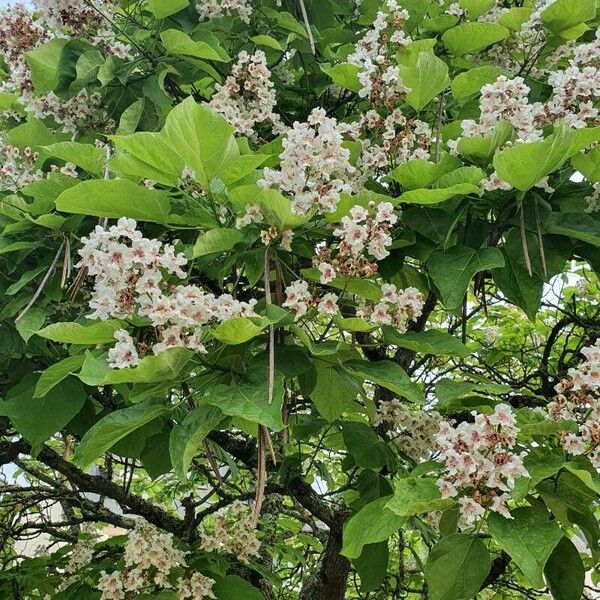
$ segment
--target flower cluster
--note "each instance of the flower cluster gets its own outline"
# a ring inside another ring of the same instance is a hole
[[[307,282],[303,280],[296,280],[289,285],[285,290],[286,298],[282,305],[284,307],[292,309],[296,312],[296,318],[299,318],[305,315],[310,307],[315,305],[315,299],[309,290],[309,287]]]
[[[213,579],[198,572],[194,572],[189,579],[184,579],[180,578],[178,581],[178,596],[179,600],[184,600],[189,597],[193,600],[197,600],[205,598],[216,598],[212,590],[215,582]]]
[[[370,110],[362,116],[357,124],[359,131],[367,134],[370,138],[362,140],[362,149],[359,161],[361,170],[368,174],[388,167],[392,164],[397,165],[405,163],[413,159],[429,159],[432,140],[432,130],[428,123],[415,118],[406,118],[399,109],[394,109],[388,116],[382,117],[374,110]]]
[[[112,11],[112,5],[102,0],[94,0],[96,8],[83,0],[34,0],[35,10],[40,13],[43,22],[52,29],[65,32],[74,37],[84,37],[98,29],[102,22],[102,10]]]
[[[560,70],[550,73],[547,83],[553,87],[553,95],[544,108],[545,120],[552,121],[563,119],[574,128],[585,128],[589,123],[596,125],[600,122],[598,109],[593,104],[600,94],[600,63],[598,59],[600,51],[600,29],[596,34],[596,39],[591,43],[578,47],[566,70]]]
[[[400,7],[396,0],[386,0],[387,12],[379,11],[374,22],[373,27],[357,44],[354,52],[348,56],[348,62],[360,67],[359,80],[362,87],[359,93],[361,97],[366,97],[375,105],[384,105],[390,110],[402,96],[410,90],[403,84],[398,66],[395,60],[395,53],[401,48],[411,42],[411,38],[404,33],[405,23],[409,17],[409,13]]]
[[[395,442],[401,452],[416,462],[429,456],[434,446],[440,423],[440,416],[436,411],[409,410],[399,398],[381,402],[373,421],[374,426],[380,426],[386,429],[386,435]]]
[[[108,132],[114,129],[115,125],[114,121],[107,118],[107,114],[102,105],[102,99],[100,93],[90,93],[84,88],[71,98],[62,101],[53,91],[43,96],[37,96],[30,92],[23,92],[20,100],[24,105],[26,111],[41,119],[52,117],[56,123],[63,126],[63,131],[74,133],[83,129],[99,128]]]
[[[273,112],[276,102],[274,86],[264,52],[257,50],[254,54],[249,54],[245,51],[240,52],[230,74],[222,85],[218,84],[209,104],[212,109],[223,115],[239,134],[255,137],[255,127],[259,124],[269,124],[277,131],[282,131],[283,127],[279,116]]]
[[[378,204],[371,202],[367,210],[357,204],[350,211],[350,216],[343,217],[339,228],[333,231],[334,236],[340,238],[340,253],[355,258],[366,249],[370,255],[374,256],[379,261],[390,255],[387,247],[393,242],[389,233],[391,227],[397,222],[398,218],[394,213],[394,206],[389,202],[382,202]]]
[[[40,169],[36,168],[36,163],[38,158],[38,154],[28,147],[22,149],[12,146],[0,141],[0,153],[4,159],[0,167],[0,187],[5,190],[16,191],[28,184],[43,178],[44,174]]]
[[[279,170],[264,169],[263,179],[258,183],[267,188],[277,186],[284,192],[289,193],[292,197],[292,210],[295,214],[306,215],[313,206],[321,213],[334,212],[342,192],[352,192],[352,187],[346,180],[356,171],[350,162],[350,151],[343,146],[343,136],[336,119],[327,117],[324,109],[316,108],[311,113],[306,123],[295,122],[292,129],[288,131],[283,143],[284,150],[280,156],[281,162]]]
[[[374,325],[391,325],[401,333],[406,331],[409,322],[414,321],[422,314],[424,299],[422,293],[415,288],[411,287],[399,291],[394,284],[382,284],[381,289],[381,297],[379,302],[365,301],[358,305],[356,312],[356,316],[367,319]]]
[[[462,120],[463,135],[469,137],[490,135],[499,121],[507,121],[515,127],[519,138],[523,141],[532,141],[541,139],[542,133],[536,123],[536,118],[540,104],[530,104],[528,100],[530,89],[524,82],[522,76],[509,79],[505,76],[499,76],[494,83],[484,85],[481,90],[480,105],[481,116],[478,121],[472,120]]]
[[[547,408],[549,416],[552,420],[562,421],[566,420],[575,422],[578,426],[578,432],[563,432],[561,436],[561,444],[566,451],[575,455],[587,454],[596,468],[600,468],[600,339],[595,345],[581,349],[585,359],[577,368],[569,369],[569,379],[562,380],[556,387],[557,395]]]
[[[248,506],[239,501],[234,501],[226,513],[216,514],[212,527],[206,527],[201,536],[201,548],[209,552],[222,552],[234,555],[242,562],[247,562],[253,556],[258,555],[260,545],[253,522],[252,512]]]
[[[174,546],[172,534],[164,533],[140,518],[136,520],[135,528],[129,532],[124,554],[124,568],[111,573],[101,572],[97,589],[102,593],[101,600],[121,600],[145,592],[151,592],[157,589],[169,589],[173,588],[172,571],[186,566],[185,553]],[[195,600],[215,597],[212,593],[213,580],[195,571],[189,579],[178,578],[178,595],[182,600],[191,596]]]
[[[0,52],[11,71],[23,63],[23,54],[49,39],[49,33],[39,22],[34,19],[32,13],[21,4],[17,4],[9,10],[0,11]]]
[[[438,460],[445,462],[446,471],[437,482],[443,497],[459,497],[460,512],[467,523],[473,523],[485,513],[486,507],[510,519],[510,514],[507,507],[508,493],[513,489],[517,478],[529,475],[523,463],[523,453],[519,454],[515,453],[516,437],[518,431],[514,414],[510,406],[499,403],[491,415],[473,413],[474,423],[462,422],[456,426],[446,420],[441,422],[436,441],[439,452]]]
[[[196,4],[196,9],[201,19],[210,19],[222,17],[236,12],[242,21],[249,23],[252,13],[252,7],[249,0],[202,0]]]
[[[134,220],[121,218],[117,224],[107,228],[98,225],[90,236],[82,239],[83,246],[79,251],[81,259],[77,266],[87,268],[89,274],[95,278],[94,289],[89,304],[92,311],[88,318],[106,319],[110,317],[127,318],[138,316],[148,318],[160,335],[160,341],[151,348],[156,355],[171,347],[187,347],[202,352],[204,348],[200,340],[203,325],[239,316],[254,316],[254,302],[241,302],[226,294],[217,297],[194,285],[170,285],[167,278],[172,275],[184,280],[186,274],[181,268],[188,263],[183,253],[176,253],[173,246],[143,237]],[[134,341],[126,331],[120,330],[115,333],[117,344],[109,353],[109,360],[114,367],[123,368],[137,364],[139,357]]]
[[[340,239],[339,243],[335,249],[323,244],[318,247],[318,253],[313,262],[321,273],[320,281],[323,285],[329,283],[338,276],[347,276],[354,277],[358,276],[371,277],[377,270],[377,264],[367,257],[367,253],[376,260],[381,260],[389,256],[388,246],[393,242],[390,233],[391,227],[397,222],[398,218],[394,213],[393,205],[389,202],[376,203],[371,201],[366,209],[356,204],[350,211],[349,216],[344,216],[339,225],[333,232],[334,236]]]

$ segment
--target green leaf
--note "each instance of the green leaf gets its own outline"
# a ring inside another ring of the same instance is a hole
[[[434,205],[445,201],[458,195],[481,194],[481,189],[471,183],[460,183],[447,188],[437,189],[416,189],[405,192],[399,197],[399,202],[404,203],[426,205]]]
[[[500,16],[499,23],[513,31],[519,31],[522,27],[529,19],[532,13],[532,9],[528,7],[514,7],[510,8]]]
[[[343,412],[352,412],[354,408],[353,400],[356,398],[357,390],[350,382],[341,375],[335,367],[323,361],[319,360],[314,363],[316,377],[313,386],[308,391],[310,398],[320,415],[329,422],[336,420]]]
[[[92,386],[100,386],[109,384],[130,383],[153,383],[173,381],[178,378],[191,359],[191,352],[185,348],[171,348],[158,355],[149,355],[142,359],[137,367],[122,369],[110,369],[105,356],[97,357],[88,352],[81,370],[78,376],[85,384]]]
[[[433,183],[440,177],[445,174],[460,166],[461,163],[459,159],[448,154],[442,154],[438,163],[431,162],[421,159],[414,159],[400,165],[390,172],[388,176],[402,184],[405,189],[410,190],[429,187]]]
[[[70,91],[77,92],[89,85],[97,80],[99,69],[105,62],[105,58],[100,50],[95,49],[82,53],[77,60],[75,68],[76,72],[76,78],[70,86]]]
[[[384,360],[376,362],[371,362],[367,360],[352,360],[344,363],[344,366],[349,373],[356,377],[364,378],[378,385],[380,385],[411,401],[420,403],[424,401],[423,392],[419,384],[413,382],[403,369],[397,364],[388,360]]]
[[[440,491],[434,479],[428,478],[410,477],[406,477],[396,481],[394,494],[385,507],[392,511],[397,515],[402,517],[406,517],[418,514],[440,510],[445,510],[453,506],[457,503],[451,498],[442,498]]]
[[[459,0],[459,4],[461,8],[466,11],[467,15],[470,20],[474,20],[488,12],[491,8],[495,6],[495,0]]]
[[[39,331],[46,319],[47,314],[45,309],[33,307],[24,316],[15,323],[15,327],[22,339],[26,342],[35,334]]]
[[[600,146],[597,146],[587,153],[582,152],[576,155],[572,159],[572,163],[575,168],[583,174],[586,179],[592,183],[600,181]]]
[[[112,218],[126,217],[141,221],[160,223],[166,223],[170,208],[169,197],[163,192],[152,190],[125,179],[114,180],[90,180],[84,181],[62,192],[56,200],[56,206],[57,210],[70,213]]]
[[[490,136],[472,137],[460,137],[458,144],[457,149],[460,154],[472,161],[484,161],[487,163],[495,153],[497,149],[505,144],[514,136],[514,129],[511,124],[505,121],[500,121],[495,127],[493,132]]]
[[[257,168],[268,160],[270,156],[263,154],[245,154],[234,157],[223,165],[221,169],[220,179],[228,188],[240,183],[243,183],[245,179],[250,179],[249,176],[255,173]]]
[[[257,35],[250,38],[256,45],[260,45],[268,47],[280,51],[284,51],[284,49],[279,41],[269,35],[263,35]]]
[[[542,588],[544,584],[542,574],[546,562],[563,535],[557,521],[551,521],[547,512],[530,507],[515,508],[511,513],[513,519],[508,519],[496,513],[491,513],[488,522],[490,532],[499,545],[509,554],[533,587]]]
[[[590,215],[585,213],[551,213],[546,223],[546,231],[551,234],[555,234],[581,240],[596,247],[600,247],[600,222],[595,219]]]
[[[450,84],[450,80],[448,74],[448,67],[444,61],[429,52],[420,52],[414,65],[405,66],[401,68],[403,83],[410,88],[410,92],[407,93],[406,98],[407,103],[419,112],[424,107]]]
[[[405,523],[408,518],[399,516],[385,506],[391,500],[391,496],[386,496],[369,503],[347,521],[343,530],[343,545],[341,554],[351,559],[358,558],[361,554],[362,550],[365,545],[377,543],[386,540],[400,529]]]
[[[187,477],[187,472],[192,460],[206,436],[223,421],[224,416],[219,407],[211,405],[202,405],[186,415],[182,422],[174,426],[169,438],[169,450],[172,464],[176,474],[184,481]]]
[[[394,468],[395,458],[392,452],[383,439],[366,423],[350,421],[345,421],[341,423],[342,436],[346,447],[355,465],[360,468],[377,470],[387,466],[391,471]]]
[[[182,172],[185,166],[185,162],[174,150],[170,142],[164,134],[156,132],[137,132],[129,135],[119,135],[111,136],[111,139],[117,148],[123,151],[117,153],[111,160],[109,164],[112,171],[123,176],[143,179],[148,178],[159,183],[172,187],[178,187]]]
[[[451,534],[442,538],[433,548],[430,553],[425,566],[425,578],[428,585],[430,600],[465,600],[476,597],[490,569],[490,560],[489,553],[484,543],[473,534]]]
[[[212,590],[218,600],[265,600],[264,596],[259,590],[237,575],[229,575],[225,577],[216,577],[216,582]]]
[[[476,67],[458,75],[452,80],[451,87],[454,97],[458,99],[462,99],[472,95],[480,93],[482,87],[486,84],[495,82],[498,76],[502,75],[503,71],[494,66],[483,66],[481,67]]]
[[[154,14],[157,19],[163,19],[180,11],[187,7],[189,4],[189,0],[147,0],[146,5],[147,9]]]
[[[160,33],[160,38],[168,54],[177,54],[191,56],[202,59],[224,62],[226,61],[217,50],[204,41],[194,41],[187,35],[183,31],[175,29],[170,29]]]
[[[123,322],[114,320],[102,321],[90,322],[90,324],[83,325],[73,322],[64,322],[52,324],[38,331],[37,335],[55,342],[72,344],[91,345],[110,343],[115,341],[114,332],[123,327]]]
[[[46,94],[58,87],[63,54],[70,40],[62,38],[55,38],[44,44],[32,50],[25,53],[25,58],[29,67],[32,82],[37,93],[41,95]]]
[[[102,418],[88,430],[77,447],[72,461],[84,469],[105,453],[120,440],[132,432],[157,418],[170,413],[170,408],[160,404],[152,399],[134,406],[114,411]]]
[[[329,67],[321,66],[321,70],[331,78],[333,82],[343,88],[357,93],[361,90],[362,86],[359,80],[358,75],[362,69],[356,65],[348,63],[339,63]]]
[[[472,22],[461,24],[446,31],[442,36],[442,40],[449,51],[458,56],[459,55],[478,52],[504,39],[509,36],[509,30],[505,27],[496,23]]]
[[[560,167],[568,157],[573,139],[573,134],[567,126],[557,126],[554,133],[542,141],[521,143],[509,147],[494,156],[493,164],[499,177],[520,191],[526,191],[535,185],[546,175]]]
[[[76,379],[70,378],[61,382],[42,398],[34,397],[34,391],[37,377],[30,376],[8,391],[6,401],[0,401],[0,415],[8,416],[18,432],[34,446],[41,444],[66,425],[81,409],[86,399],[86,394],[84,388]]]
[[[244,232],[236,229],[228,228],[221,228],[208,231],[198,237],[193,249],[193,258],[210,254],[217,253],[227,252],[233,249],[235,245],[244,240],[246,236]]]
[[[243,317],[235,317],[226,320],[221,323],[214,329],[212,333],[215,338],[225,344],[234,345],[244,343],[260,334],[269,323],[266,321],[259,324],[255,323],[260,319]]]
[[[116,133],[120,136],[130,135],[134,133],[139,123],[143,113],[145,105],[144,98],[140,98],[128,106],[121,115]]]
[[[80,369],[83,364],[85,356],[81,355],[68,357],[52,365],[42,372],[36,384],[33,398],[40,398],[46,396],[48,392],[71,374]]]
[[[596,0],[556,0],[547,7],[541,14],[541,21],[548,29],[554,33],[560,33],[570,29],[580,24],[594,19],[596,15]]]
[[[386,343],[409,349],[419,353],[435,355],[441,355],[458,356],[464,358],[472,354],[471,350],[461,343],[459,339],[443,331],[437,330],[429,330],[422,332],[410,332],[400,335],[393,327],[385,326],[382,329],[384,334],[384,338]]]
[[[281,431],[284,427],[282,419],[283,393],[283,375],[279,372],[275,371],[273,398],[272,404],[268,404],[268,374],[266,369],[255,369],[245,378],[233,379],[229,384],[219,384],[208,390],[208,395],[202,398],[202,402],[219,407],[225,415],[241,417],[248,421],[264,425],[274,431]]]
[[[504,266],[504,259],[501,252],[495,248],[487,248],[475,249],[463,246],[455,246],[445,251],[434,251],[427,260],[427,267],[433,282],[439,291],[442,300],[446,308],[451,310],[460,306],[467,291],[470,282],[475,274],[485,270]]]
[[[207,189],[213,177],[218,176],[222,166],[240,153],[233,134],[234,129],[224,118],[210,109],[206,106],[197,104],[191,96],[173,108],[168,114],[165,125],[162,131],[179,157],[194,170],[198,182]]]
[[[103,151],[99,148],[90,144],[64,141],[43,147],[44,151],[50,155],[72,163],[82,168],[91,174],[98,175],[103,171],[104,158]]]
[[[360,588],[361,592],[368,592],[376,590],[386,578],[389,559],[389,551],[387,542],[381,542],[379,543],[366,545],[358,558],[352,561],[353,565],[357,572],[360,578]]]
[[[581,557],[575,545],[567,538],[563,536],[554,549],[545,566],[544,570],[544,574],[554,600],[572,600],[581,598],[583,593],[585,582],[585,568]]]

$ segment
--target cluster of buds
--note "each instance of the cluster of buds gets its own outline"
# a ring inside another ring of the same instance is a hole
[[[35,166],[38,159],[38,153],[34,151],[29,147],[20,149],[0,141],[0,148],[4,161],[0,166],[0,188],[5,190],[16,191],[28,184],[44,178],[44,173]]]

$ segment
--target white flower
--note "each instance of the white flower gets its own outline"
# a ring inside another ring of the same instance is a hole
[[[335,270],[333,266],[329,263],[325,262],[321,262],[318,266],[318,269],[321,273],[320,282],[323,284],[327,284],[331,282],[336,276]]]
[[[139,357],[133,339],[126,330],[120,329],[115,332],[114,336],[118,343],[108,351],[108,362],[111,368],[121,369],[135,366],[139,364]]]
[[[328,293],[323,296],[318,305],[319,312],[329,315],[333,315],[337,313],[338,307],[337,305],[338,297],[335,293]]]

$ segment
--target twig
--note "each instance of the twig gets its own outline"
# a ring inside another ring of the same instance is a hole
[[[316,48],[315,43],[307,13],[305,5],[303,0],[298,0],[301,10],[305,26],[309,40],[312,55],[316,57]]]
[[[36,291],[28,303],[15,319],[15,322],[19,321],[25,314],[27,314],[41,294],[46,285],[54,272],[56,266],[60,256],[67,242],[63,241],[56,254],[49,268]]]

